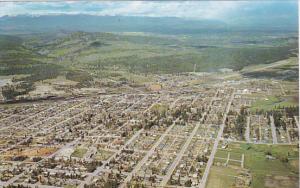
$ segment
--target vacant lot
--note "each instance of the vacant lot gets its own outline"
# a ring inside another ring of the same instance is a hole
[[[43,148],[35,148],[23,150],[15,149],[7,152],[3,155],[12,156],[21,156],[36,157],[40,157],[47,156],[57,151],[57,148],[51,147],[47,147]]]
[[[83,157],[87,151],[87,149],[86,148],[78,147],[78,149],[77,147],[73,153],[72,153],[71,157],[74,157],[83,158]]]
[[[230,158],[238,159],[238,157],[245,153],[245,161],[244,165],[245,169],[250,171],[252,178],[250,187],[255,188],[295,188],[299,187],[299,154],[298,156],[299,151],[297,145],[283,145],[249,144],[231,143],[227,149],[219,149],[215,156],[218,157],[227,158],[227,153],[230,152]],[[209,188],[214,188],[235,187],[235,179],[239,174],[242,169],[240,168],[240,164],[232,164],[236,161],[229,162],[228,166],[222,165],[227,161],[215,158],[214,165],[211,169],[207,186]],[[267,159],[265,155],[270,155],[274,159]]]
[[[228,188],[233,187],[235,180],[235,176],[237,176],[238,175],[236,169],[220,166],[213,166],[211,169],[209,176],[209,180],[207,186],[207,188]]]

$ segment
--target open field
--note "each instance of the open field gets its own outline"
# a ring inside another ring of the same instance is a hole
[[[238,174],[236,169],[224,167],[213,166],[210,173],[209,180],[207,186],[207,188],[217,188],[226,187],[231,188],[229,187],[234,187],[235,178]]]
[[[271,95],[269,96],[256,96],[257,98],[257,100],[252,104],[251,109],[253,111],[258,110],[256,109],[271,110],[276,109],[276,107],[283,107],[298,106],[299,103],[298,98],[296,95],[284,96],[277,96]]]
[[[228,158],[226,152],[230,152],[230,156],[237,155],[245,154],[245,162],[244,167],[250,171],[252,178],[251,187],[255,188],[258,187],[286,187],[293,188],[298,187],[299,165],[298,167],[299,150],[296,145],[269,145],[261,144],[257,145],[251,144],[247,144],[231,143],[226,150],[218,150],[217,156]],[[209,180],[208,187],[231,187],[235,182],[235,181],[233,176],[237,176],[237,171],[235,168],[239,169],[238,166],[233,167],[215,166],[212,169],[212,173]],[[267,154],[275,158],[273,159],[266,159]]]
[[[83,158],[83,157],[87,151],[87,150],[88,149],[79,147],[75,149],[71,156],[74,157]]]

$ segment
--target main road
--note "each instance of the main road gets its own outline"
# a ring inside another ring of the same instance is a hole
[[[175,122],[180,118],[177,118],[170,127],[166,128],[168,129],[163,133],[159,139],[147,153],[143,158],[127,176],[123,183],[120,186],[121,188],[126,187],[127,182],[130,182],[131,178],[132,180],[133,175],[135,175],[141,168],[146,162],[149,158],[151,156],[152,156],[156,149],[168,134],[172,129],[175,125]],[[179,100],[183,98],[181,97],[180,97],[171,103],[170,108],[172,109]]]
[[[271,114],[270,119],[271,130],[272,132],[273,144],[277,144],[278,143],[276,133],[276,128],[274,123],[274,119],[272,115]]]
[[[207,114],[207,112],[205,112],[202,117],[199,121],[197,125],[194,128],[192,132],[187,139],[187,140],[177,156],[171,165],[166,174],[163,178],[162,182],[161,182],[160,186],[165,187],[168,182],[174,171],[177,165],[178,165],[184,154],[191,142],[193,138],[196,134],[199,128],[201,122],[203,121]],[[217,91],[215,95],[211,100],[207,108],[209,109],[216,97],[217,97],[218,91]],[[193,99],[192,105],[198,98],[199,96],[198,94],[194,101]]]
[[[250,137],[250,118],[248,115],[247,120],[247,124],[245,134],[245,138],[248,143],[250,143],[251,142]]]
[[[144,130],[143,128],[138,131],[127,141],[123,147],[122,147],[115,153],[109,158],[105,161],[103,161],[102,165],[98,167],[97,168],[95,171],[87,176],[84,181],[82,181],[80,185],[77,187],[81,188],[84,188],[85,185],[91,183],[92,178],[96,176],[102,171],[103,171],[105,166],[108,164],[119,155],[122,151],[123,150],[127,148],[133,141],[135,141]],[[147,108],[144,112],[144,113],[148,111],[157,101],[154,102],[154,103]],[[158,98],[157,100],[159,100]]]
[[[167,135],[172,129],[175,125],[176,120],[175,120],[172,125],[168,127],[168,128],[159,139],[155,144],[147,153],[144,157],[135,167],[128,175],[124,181],[120,186],[122,188],[124,188],[128,182],[132,179],[133,175],[135,175],[141,168],[146,162],[149,158],[149,157],[153,155],[156,149],[161,143]]]
[[[220,128],[216,139],[208,161],[202,178],[202,182],[201,182],[199,187],[201,188],[205,188],[207,180],[210,170],[211,167],[213,163],[216,152],[218,147],[219,141],[220,141],[224,130],[225,124],[226,118],[227,120],[227,115],[230,109],[235,94],[233,90],[233,92],[231,96],[230,101],[229,101],[224,115],[222,125],[221,123]]]

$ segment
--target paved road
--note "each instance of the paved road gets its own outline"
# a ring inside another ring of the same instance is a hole
[[[143,111],[143,115],[144,114],[150,110],[156,103],[157,105],[157,103],[160,99],[160,98],[159,96],[157,100],[154,100],[156,101],[152,103],[148,108]]]
[[[247,125],[245,133],[245,138],[248,143],[250,143],[251,142],[250,137],[250,118],[248,115],[247,120]]]
[[[18,127],[16,126],[22,123],[27,121],[28,120],[33,119],[37,117],[42,113],[46,112],[44,111],[49,111],[57,107],[55,106],[53,107],[44,109],[34,114],[26,115],[27,116],[26,118],[21,120],[9,125],[9,126],[4,127],[0,129],[0,131],[3,130],[8,129],[6,128]],[[20,116],[17,114],[13,114],[15,115],[12,115],[0,120],[1,123],[2,121],[13,117]],[[30,110],[29,108],[28,110]]]
[[[147,161],[150,156],[152,156],[155,151],[155,150],[159,145],[172,129],[175,125],[175,122],[179,119],[177,118],[169,128],[163,133],[159,139],[147,153],[144,157],[135,167],[128,175],[124,181],[120,186],[121,188],[125,187],[127,182],[129,182],[132,178],[133,175],[136,174]],[[181,99],[183,98],[181,96],[174,101],[173,102],[170,106],[170,108],[173,108],[177,102]],[[150,107],[147,109],[148,110]]]
[[[191,142],[193,137],[194,137],[198,130],[200,125],[200,122],[202,122],[206,115],[206,112],[205,112],[202,117],[199,121],[199,122],[195,127],[192,132],[189,136],[185,143],[180,152],[175,159],[169,168],[160,185],[160,186],[164,187],[168,182],[177,165],[178,165],[184,154]],[[213,101],[216,97],[218,92],[217,90],[216,94],[211,100],[208,107],[207,108],[208,110],[211,105]],[[193,105],[196,100],[197,100],[200,95],[197,95],[193,101],[192,102]]]
[[[41,111],[33,116],[29,116],[29,117],[21,121],[15,123],[13,126],[15,126],[15,127],[25,121],[29,119],[33,119],[37,117],[41,114],[45,112],[46,111],[50,111],[56,108],[60,108],[56,106],[53,106],[53,107],[46,109],[42,111]],[[47,119],[46,120],[51,119],[57,116],[62,114],[60,113],[64,113],[75,108],[80,105],[86,102],[87,101],[84,101],[67,109],[63,111],[61,111],[57,110],[57,112]],[[28,128],[29,128],[37,124],[45,121],[45,119],[44,120],[40,120],[40,121],[34,124],[29,126]],[[64,102],[59,105],[61,106],[63,104],[67,103],[65,102]]]
[[[63,123],[75,118],[78,116],[79,116],[85,112],[86,112],[86,110],[82,112],[81,112],[78,114],[58,123],[53,126],[50,127],[46,129],[44,129],[34,133],[33,135],[29,135],[33,137],[34,137],[38,135],[38,134],[42,132],[46,132],[46,133],[50,130],[54,129],[54,127],[56,127]],[[15,144],[14,144],[7,148],[3,149],[0,153],[3,153],[10,150],[15,147],[19,145],[28,139],[28,137],[27,137],[23,139]],[[57,114],[54,116],[52,116],[45,120],[43,120],[28,127],[26,128],[29,128],[38,124],[42,122],[44,122],[50,119],[54,118],[59,115]],[[76,107],[81,104],[83,103],[81,103],[79,104],[74,106],[67,109],[60,113],[63,113],[72,109]]]
[[[97,174],[105,169],[102,168],[118,155],[120,154],[123,149],[124,149],[134,141],[144,130],[145,129],[141,129],[133,135],[125,144],[123,147],[122,147],[108,159],[105,161],[104,161],[102,165],[96,169],[93,173],[89,174],[86,178],[79,186],[79,188],[84,188],[84,185],[90,183],[93,177],[97,175]],[[149,110],[156,102],[155,102],[145,110],[145,112]]]
[[[221,125],[216,139],[208,161],[202,178],[202,181],[199,187],[201,188],[205,188],[207,180],[210,170],[211,167],[213,163],[214,159],[218,146],[219,141],[220,141],[224,130],[226,118],[227,118],[227,115],[231,106],[232,102],[234,98],[234,91],[231,97],[229,102],[228,103],[225,114],[224,113],[223,121]]]
[[[124,111],[125,113],[130,111],[131,109],[139,104],[147,98],[147,96],[143,96],[143,98],[135,102],[126,109]]]
[[[118,155],[120,154],[123,149],[124,149],[134,141],[144,130],[145,129],[141,129],[135,133],[126,143],[125,145],[118,150],[118,152],[114,153],[115,154],[111,156],[108,160],[104,161],[102,165],[96,169],[93,173],[89,174],[85,180],[81,182],[81,185],[80,183],[79,188],[84,188],[84,185],[90,183],[93,177],[94,177],[100,172],[101,172],[106,165],[107,164]]]
[[[29,108],[29,109],[22,111],[21,111],[16,114],[10,115],[7,117],[0,119],[0,123],[1,122],[5,120],[9,119],[13,117],[22,116],[29,116],[26,118],[22,120],[19,121],[23,121],[27,119],[31,119],[32,117],[33,116],[34,116],[45,111],[49,110],[49,108],[45,108],[40,111],[36,112],[36,113],[34,112],[29,115],[26,114],[28,113],[24,113],[27,115],[23,115],[20,113],[23,113],[27,111],[32,110],[32,108]],[[16,123],[18,123],[17,121]]]
[[[297,116],[294,116],[294,118],[296,122],[297,127],[299,128],[299,121]]]
[[[63,151],[67,148],[72,147],[73,147],[79,143],[80,139],[81,138],[78,138],[74,140],[73,141],[66,144],[58,150],[50,155],[46,157],[40,161],[36,163],[30,167],[24,169],[24,172],[12,178],[6,182],[0,182],[0,187],[2,186],[6,186],[12,184],[18,179],[23,176],[25,172],[29,170],[31,168],[36,168],[38,164],[39,164],[47,159],[51,158]],[[85,112],[86,110],[82,112],[81,112],[78,114],[63,121],[49,128],[50,129],[71,119],[75,118]],[[74,105],[76,106],[78,106],[79,105]],[[73,107],[70,108],[74,108],[74,106]],[[34,184],[33,184],[33,185],[37,186]],[[80,104],[82,104],[81,102]],[[66,130],[65,132],[67,132]],[[36,134],[38,134],[37,132]]]
[[[47,133],[48,132],[54,129],[54,128],[59,126],[63,124],[64,123],[76,118],[81,116],[81,115],[85,113],[89,110],[91,109],[89,107],[88,109],[84,109],[86,110],[80,112],[77,114],[70,117],[69,118],[64,120],[60,122],[55,124],[52,126],[48,128],[43,130],[43,132]]]
[[[134,103],[126,109],[125,108],[124,112],[128,112],[132,108],[139,104],[144,100],[146,99],[146,97],[145,95],[142,99]],[[125,122],[122,126],[119,127],[115,130],[117,131],[121,130],[121,129],[129,124],[132,119],[129,119],[129,120]],[[149,108],[153,106],[152,105],[156,104],[154,103],[146,109],[148,111]]]
[[[276,133],[276,128],[274,123],[274,119],[272,115],[270,117],[271,130],[272,132],[273,144],[277,144],[278,143]]]
[[[294,142],[290,143],[277,143],[277,145],[289,145],[294,146],[298,144],[296,143],[292,143]],[[253,142],[250,144],[261,145],[266,145],[266,143],[262,142]],[[241,143],[244,144],[248,143],[245,141],[236,140],[233,142],[237,143]],[[228,142],[232,142],[232,140],[230,139],[226,139],[222,138],[220,139]]]
[[[30,184],[22,183],[20,184],[27,187],[36,188],[62,188],[60,187],[46,185]],[[16,186],[21,185],[18,183],[13,184]]]
[[[260,143],[263,138],[262,135],[262,128],[261,121],[261,117],[262,116],[258,115],[259,129],[259,140],[258,140]]]
[[[44,108],[42,107],[40,111],[34,112],[32,112],[28,114],[27,111],[29,111],[33,109],[31,108],[18,112],[15,114],[10,115],[7,117],[0,119],[0,124],[3,121],[16,117],[25,117],[26,120],[27,119],[28,119],[28,117],[35,116],[34,115],[43,111],[45,111],[49,108]],[[4,114],[2,113],[0,112],[0,114]],[[26,118],[26,115],[27,117],[27,118]],[[22,121],[21,119],[20,121]]]
[[[175,120],[172,125],[168,127],[168,128],[164,133],[154,145],[147,153],[144,157],[135,167],[128,175],[124,181],[120,186],[122,188],[126,186],[126,183],[130,181],[133,175],[135,175],[147,161],[150,156],[152,156],[156,149],[167,135],[167,133],[169,133],[175,125],[176,120]]]
[[[5,186],[12,184],[14,184],[14,182],[22,176],[23,176],[25,172],[32,168],[36,168],[38,164],[45,160],[50,158],[56,155],[65,149],[70,147],[74,147],[74,145],[77,145],[80,139],[81,138],[78,138],[73,141],[65,145],[57,151],[37,163],[36,163],[30,167],[24,169],[24,172],[10,179],[9,181],[5,182],[0,181],[0,187]],[[49,131],[55,127],[56,127],[61,124],[77,117],[86,112],[88,110],[83,110],[85,111],[80,112],[74,116],[71,117],[48,128],[47,130]],[[50,117],[51,118],[55,117],[58,114],[60,114],[71,110],[86,102],[86,100],[65,110],[61,112],[55,114],[54,116]],[[37,187],[35,186],[43,187],[47,188],[48,187],[50,188],[51,186],[42,186],[35,184],[26,184],[26,186]],[[129,141],[130,142],[134,140],[143,130],[141,130],[137,132],[137,134],[132,137]],[[30,118],[32,118],[41,113],[38,113],[34,116]],[[119,151],[120,153],[123,148],[122,148]],[[55,108],[53,107],[49,109],[48,110]],[[98,126],[94,128],[98,128],[100,126]],[[88,132],[95,130],[93,129]],[[35,135],[37,134],[39,133],[35,133]],[[123,146],[126,147],[127,145]],[[49,119],[48,117],[47,121]],[[22,142],[21,140],[20,144]],[[113,158],[115,156],[114,154]]]
[[[25,168],[25,170],[20,174],[16,176],[15,176],[7,181],[5,182],[0,182],[0,187],[5,186],[7,186],[13,183],[18,179],[24,175],[26,171],[27,171],[31,168],[36,168],[38,164],[39,164],[46,160],[46,159],[50,159],[51,158],[60,152],[69,147],[71,147],[79,142],[80,139],[78,137],[77,139],[65,145],[61,148],[52,154],[46,157],[40,161],[36,163],[30,167]],[[20,184],[22,184],[21,182]]]
[[[289,129],[287,127],[286,132],[289,145],[290,143],[291,145],[291,138],[289,133]]]
[[[191,142],[193,138],[197,132],[198,128],[199,130],[200,123],[198,123],[195,127],[185,143],[180,152],[177,156],[176,158],[169,168],[168,171],[164,177],[160,185],[163,187],[166,185],[176,167],[179,163],[184,154]],[[205,114],[200,121],[201,122],[204,118],[206,114]]]
[[[200,96],[200,94],[196,95],[196,96],[193,100],[191,104],[191,106],[197,101]]]
[[[90,146],[88,150],[85,154],[84,157],[83,157],[85,161],[91,161],[92,160],[91,157],[92,155],[96,154],[97,150],[97,148],[93,146],[91,146],[91,148]]]

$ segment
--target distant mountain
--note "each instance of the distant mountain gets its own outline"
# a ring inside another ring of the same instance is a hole
[[[193,20],[171,17],[137,17],[115,16],[103,16],[81,15],[59,15],[33,16],[24,15],[22,16],[13,16],[15,17],[5,16],[0,18],[0,33],[10,34],[15,33],[38,33],[42,32],[69,31],[103,32],[148,32],[166,34],[194,34],[206,32],[220,32],[238,30],[283,30],[296,31],[298,27],[295,23],[294,26],[288,25],[284,23],[276,23],[276,26],[272,23],[267,24],[265,23],[259,23],[257,26],[255,22],[248,23],[246,22],[237,22],[227,23],[215,20]]]

